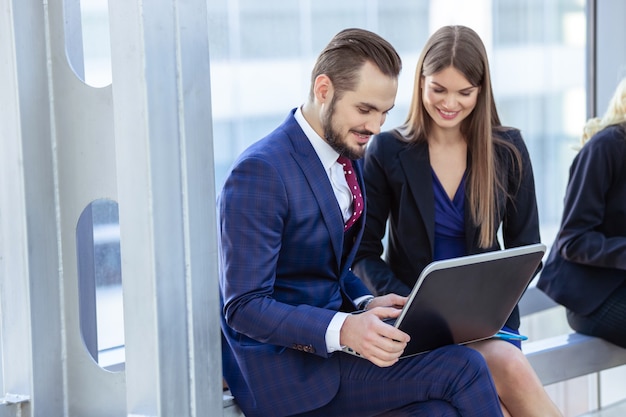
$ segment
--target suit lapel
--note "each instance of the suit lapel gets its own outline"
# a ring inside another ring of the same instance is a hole
[[[341,265],[341,258],[343,247],[343,220],[340,209],[329,180],[323,166],[308,139],[293,116],[291,115],[286,122],[285,127],[292,144],[293,148],[292,156],[301,169],[319,205],[320,210],[330,236],[335,256],[337,260],[337,265]]]
[[[399,153],[399,158],[401,162],[402,168],[405,173],[411,193],[425,226],[432,251],[434,247],[434,226],[435,222],[434,203],[434,194],[432,182],[432,175],[428,153],[428,146],[423,143],[418,143],[407,147]]]
[[[427,232],[431,250],[434,250],[434,228],[435,224],[434,201],[434,195],[432,179],[432,173],[429,160],[427,144],[422,143],[410,146],[400,152],[400,160],[407,179],[412,196],[417,206]],[[469,209],[466,209],[464,214],[465,218],[465,227],[466,247],[470,248],[475,246],[475,242],[478,229],[474,225]],[[467,169],[469,170],[471,161],[468,154],[467,163]],[[466,193],[466,205],[468,200]]]

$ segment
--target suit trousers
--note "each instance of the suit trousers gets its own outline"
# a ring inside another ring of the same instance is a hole
[[[341,353],[341,381],[338,393],[331,401],[322,408],[299,415],[308,417],[319,416],[359,416],[426,416],[431,417],[446,416],[502,416],[500,403],[487,366],[482,356],[476,350],[452,344],[427,353],[403,359],[391,367],[381,368],[362,358]]]

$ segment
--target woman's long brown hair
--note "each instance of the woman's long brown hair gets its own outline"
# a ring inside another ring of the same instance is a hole
[[[499,173],[499,159],[496,154],[495,145],[500,144],[508,148],[517,164],[521,177],[521,157],[518,150],[513,146],[493,135],[495,131],[503,129],[497,111],[492,91],[488,59],[484,44],[476,32],[466,26],[444,26],[438,30],[429,38],[419,58],[415,74],[413,95],[408,116],[405,122],[399,129],[406,140],[414,142],[427,141],[432,128],[433,121],[426,111],[423,104],[421,82],[422,78],[439,72],[451,66],[460,71],[472,85],[480,88],[475,109],[462,123],[461,132],[467,142],[470,163],[467,182],[470,211],[473,220],[480,230],[479,239],[479,246],[485,248],[493,245],[498,226],[496,222],[498,215],[497,197],[498,191],[506,193],[506,188]]]

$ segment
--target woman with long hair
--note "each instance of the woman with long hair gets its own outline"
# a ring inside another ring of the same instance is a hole
[[[407,296],[424,267],[432,261],[501,249],[497,234],[500,229],[505,248],[540,242],[538,215],[531,161],[519,130],[502,126],[493,97],[487,54],[482,41],[475,31],[465,26],[445,26],[436,31],[426,43],[417,64],[412,101],[405,123],[396,129],[379,134],[371,141],[365,156],[364,175],[367,192],[366,229],[353,268],[375,294],[396,293]],[[483,354],[493,377],[505,416],[544,416],[561,415],[548,396],[531,366],[519,348],[519,343],[491,339],[468,345]],[[503,329],[516,334],[520,325],[519,311],[516,307]],[[383,239],[389,233],[385,255],[383,260]]]

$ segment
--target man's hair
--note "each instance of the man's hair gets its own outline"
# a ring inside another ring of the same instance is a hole
[[[372,62],[384,75],[394,78],[398,77],[402,66],[400,56],[390,43],[375,33],[363,29],[352,28],[343,30],[333,37],[329,43],[320,54],[312,71],[311,78],[311,84],[310,99],[313,100],[313,88],[316,78],[323,74],[327,75],[332,82],[337,98],[341,97],[344,92],[355,90],[359,81],[358,74],[365,62]]]

